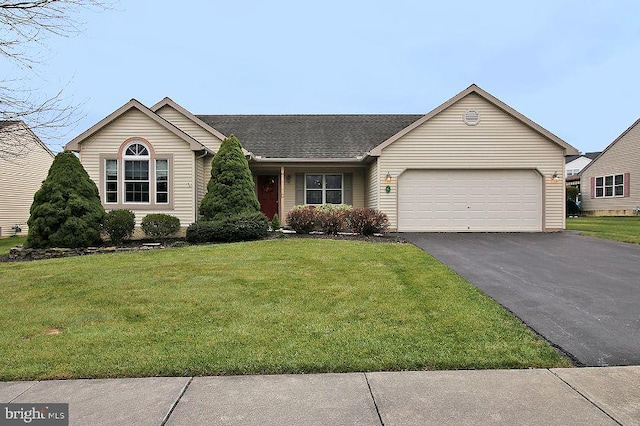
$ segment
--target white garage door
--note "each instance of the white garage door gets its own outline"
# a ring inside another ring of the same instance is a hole
[[[441,232],[445,231],[464,232],[517,232],[542,230],[542,177],[534,170],[409,170],[400,175],[398,183],[398,230],[406,232],[424,231]]]

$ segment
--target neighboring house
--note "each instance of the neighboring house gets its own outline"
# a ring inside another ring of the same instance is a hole
[[[566,186],[576,186],[580,192],[580,173],[585,166],[587,165],[601,153],[599,152],[591,152],[577,155],[569,155],[565,157],[566,164],[565,166]]]
[[[246,151],[262,210],[270,217],[277,212],[283,220],[294,205],[346,204],[382,210],[389,216],[391,230],[406,231],[551,231],[564,229],[564,155],[578,154],[574,148],[477,86],[473,85],[425,115],[194,115],[167,97],[150,108],[132,100],[68,143],[65,148],[79,152],[82,164],[98,186],[105,209],[126,208],[134,210],[138,222],[146,213],[161,212],[178,216],[184,228],[198,218],[198,206],[205,193],[210,174],[212,157],[226,135],[235,134]]]
[[[54,155],[29,128],[23,121],[0,121],[0,237],[6,237],[16,234],[16,226],[21,229],[20,235],[26,235],[28,229],[27,222],[34,195],[46,177],[53,160]]]
[[[565,160],[566,164],[565,167],[566,173],[566,177],[577,175],[581,172],[584,167],[585,167],[601,153],[599,152],[590,152],[586,153],[577,155],[570,155],[566,156]]]
[[[601,154],[582,170],[581,177],[582,208],[585,214],[603,216],[618,216],[638,214],[640,207],[640,193],[638,186],[640,175],[640,119],[628,128],[605,149]]]

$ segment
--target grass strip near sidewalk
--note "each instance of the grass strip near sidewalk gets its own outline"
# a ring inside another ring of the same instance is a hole
[[[567,218],[566,225],[567,229],[572,230],[578,230],[583,235],[623,242],[640,244],[640,217],[633,216],[631,217],[589,217]]]
[[[409,244],[299,239],[290,239],[219,245],[198,246],[143,252],[97,255],[40,261],[0,264],[0,324],[0,380],[294,373],[373,371],[384,370],[556,367],[570,366],[570,362],[493,301],[429,255]]]

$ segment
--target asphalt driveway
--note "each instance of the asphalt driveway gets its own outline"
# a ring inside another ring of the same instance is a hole
[[[401,235],[438,259],[511,311],[537,332],[572,356],[581,364],[589,366],[640,365],[640,246],[580,236],[570,232],[560,233],[500,233],[407,233]]]

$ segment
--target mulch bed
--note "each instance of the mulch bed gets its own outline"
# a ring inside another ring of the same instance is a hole
[[[0,262],[18,262],[40,260],[57,258],[121,252],[125,252],[162,249],[173,247],[181,247],[191,245],[183,239],[172,239],[159,243],[147,240],[140,240],[128,241],[117,247],[108,245],[93,247],[71,249],[67,248],[36,249],[26,248],[19,246],[10,249],[8,254],[0,255]],[[405,239],[399,236],[390,234],[369,236],[347,234],[331,235],[317,233],[307,234],[284,233],[278,232],[270,232],[266,239],[286,239],[290,238],[303,239],[324,239],[358,241],[362,241],[375,243],[379,242],[392,243],[408,243]]]

